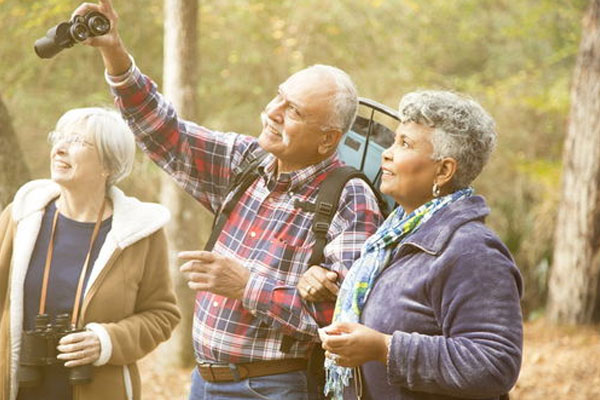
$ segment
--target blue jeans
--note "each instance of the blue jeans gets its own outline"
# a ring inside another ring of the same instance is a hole
[[[314,399],[316,394],[310,386],[306,371],[298,371],[286,373],[246,379],[236,382],[225,382],[213,383],[205,381],[195,367],[192,376],[192,383],[190,393],[189,400],[225,399],[229,400],[252,399],[275,400],[307,400]]]

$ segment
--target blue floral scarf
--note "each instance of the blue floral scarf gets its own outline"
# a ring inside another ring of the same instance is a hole
[[[388,264],[394,249],[402,240],[415,231],[438,211],[448,205],[454,202],[472,195],[474,189],[466,188],[443,197],[435,198],[407,215],[401,207],[396,208],[373,235],[363,245],[360,258],[356,260],[342,283],[334,311],[333,322],[360,322],[360,316],[369,294],[378,276]],[[342,399],[344,386],[348,386],[352,377],[352,368],[338,367],[331,359],[325,359],[325,367],[327,375],[325,390],[325,394],[332,392],[332,400]]]

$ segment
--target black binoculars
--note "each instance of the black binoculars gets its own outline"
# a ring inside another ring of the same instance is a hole
[[[61,338],[66,335],[71,333],[83,331],[75,329],[70,325],[70,314],[61,314],[56,317],[54,325],[50,323],[50,317],[46,314],[41,314],[36,316],[34,330],[23,331],[20,354],[20,366],[18,372],[18,382],[20,387],[35,387],[42,383],[44,375],[43,367],[49,365],[63,363],[55,357],[58,355],[57,347]],[[68,372],[68,382],[72,385],[84,384],[92,381],[92,364],[82,366],[67,368]]]
[[[45,36],[35,41],[34,45],[34,49],[37,55],[42,58],[51,58],[64,49],[71,47],[76,43],[83,41],[90,37],[105,35],[110,29],[110,21],[102,14],[96,11],[92,11],[82,16],[78,15],[74,16],[72,20],[67,22],[63,22],[49,29]]]

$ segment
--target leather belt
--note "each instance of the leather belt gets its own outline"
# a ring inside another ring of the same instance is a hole
[[[204,380],[208,382],[231,382],[238,381],[249,378],[256,377],[279,374],[307,369],[307,359],[295,358],[293,359],[269,360],[235,364],[223,364],[197,363],[197,369]]]

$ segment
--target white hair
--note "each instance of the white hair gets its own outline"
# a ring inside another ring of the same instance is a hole
[[[327,65],[317,64],[304,69],[306,72],[313,71],[326,74],[330,76],[335,84],[336,88],[336,92],[331,101],[332,111],[329,115],[326,125],[321,128],[322,130],[339,129],[344,134],[350,129],[354,122],[358,111],[358,96],[356,87],[349,75],[339,68]]]
[[[432,136],[433,152],[432,158],[437,160],[447,157],[453,158],[457,161],[458,165],[452,184],[454,189],[466,188],[481,172],[496,144],[495,121],[476,101],[461,95],[446,91],[427,90],[408,93],[401,100],[399,106],[399,118],[402,123],[413,122],[435,128]]]
[[[98,151],[102,164],[108,169],[107,188],[128,176],[132,169],[135,155],[135,140],[129,128],[118,112],[112,109],[96,107],[71,109],[61,116],[56,125],[56,131],[68,133],[87,133]]]

